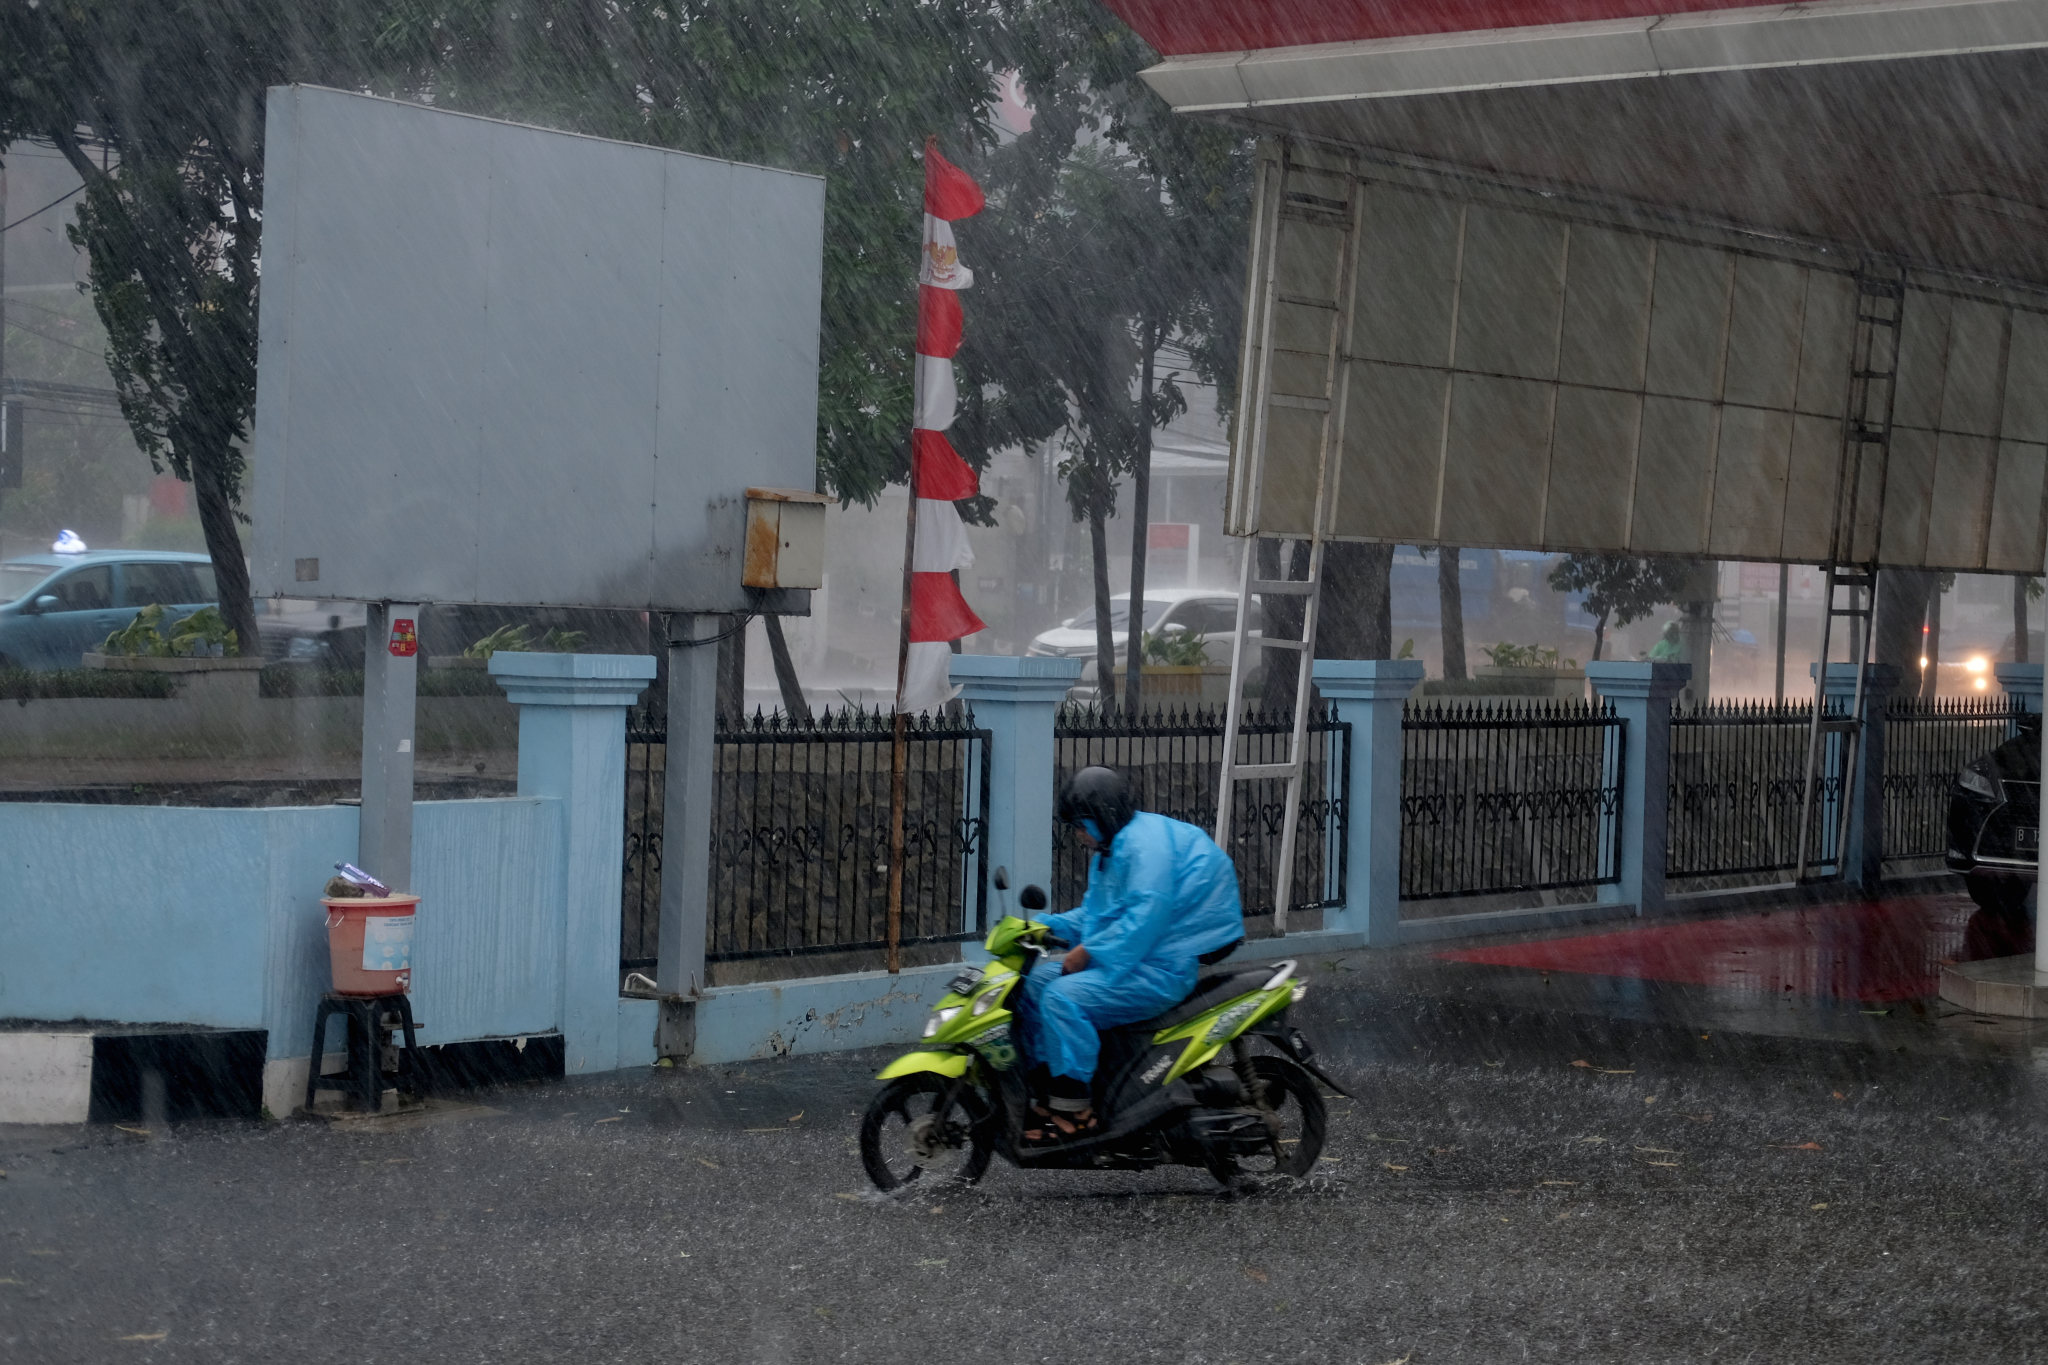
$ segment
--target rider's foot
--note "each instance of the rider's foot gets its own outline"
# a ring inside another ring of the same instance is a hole
[[[1024,1132],[1023,1137],[1027,1145],[1054,1145],[1079,1139],[1093,1134],[1099,1127],[1099,1122],[1091,1107],[1085,1106],[1075,1110],[1062,1107],[1060,1100],[1054,1099],[1047,1105],[1034,1106],[1033,1111],[1039,1122]]]

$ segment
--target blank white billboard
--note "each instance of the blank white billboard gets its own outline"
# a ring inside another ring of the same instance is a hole
[[[290,86],[269,92],[253,511],[253,576],[257,594],[347,599],[734,612],[749,605],[741,582],[748,486],[813,488],[824,186],[820,178],[489,120],[345,92]]]
[[[1835,516],[1847,499],[1843,436],[1859,310],[1888,307],[1857,291],[1854,259],[1808,244],[1599,210],[1581,201],[1415,172],[1351,166],[1334,155],[1294,148],[1289,205],[1276,207],[1277,163],[1268,149],[1263,229],[1247,328],[1248,375],[1266,360],[1270,400],[1264,423],[1238,422],[1227,521],[1233,534],[1307,535],[1312,517],[1346,215],[1353,202],[1361,212],[1349,335],[1338,339],[1339,478],[1332,528],[1338,538],[1411,543],[2041,572],[2048,529],[2048,298],[1931,272],[1912,271],[1903,295],[1889,454],[1867,462],[1853,515]],[[1268,265],[1273,269],[1270,346],[1259,326]]]

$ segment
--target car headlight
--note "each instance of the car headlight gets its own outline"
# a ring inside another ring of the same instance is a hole
[[[924,1037],[929,1038],[935,1035],[942,1027],[960,1014],[962,1007],[955,1006],[936,1011],[928,1021],[923,1033]]]
[[[1997,801],[2002,799],[2002,787],[1997,777],[1990,771],[1989,766],[1984,760],[1978,760],[1960,770],[1956,779],[1957,785],[1962,790],[1989,800]]]

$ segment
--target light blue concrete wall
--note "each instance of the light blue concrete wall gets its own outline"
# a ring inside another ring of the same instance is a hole
[[[0,803],[0,1018],[182,1023],[241,1028],[270,1026],[274,1001],[266,986],[276,948],[289,971],[299,967],[290,948],[272,942],[272,922],[303,918],[324,934],[316,895],[335,861],[353,856],[357,830],[355,808],[212,809],[134,806]]]
[[[324,910],[318,896],[335,863],[355,855],[357,811],[354,806],[242,809],[0,803],[0,1017],[267,1028],[272,1059],[307,1055],[313,1007],[330,980]],[[415,879],[422,898],[416,930],[413,998],[425,1044],[550,1031],[560,1026],[562,802],[522,798],[421,804],[416,812]]]
[[[696,1037],[690,1060],[695,1066],[887,1045],[907,1045],[918,1040],[930,1011],[960,967],[958,963],[906,968],[894,976],[884,972],[865,972],[754,985],[708,988],[696,1004]]]
[[[656,674],[656,660],[650,656],[500,653],[491,658],[490,671],[520,711],[519,793],[523,797],[546,798],[560,805],[561,854],[543,886],[559,917],[553,942],[559,966],[555,1015],[564,1036],[566,1070],[572,1074],[616,1069],[620,1055],[620,955],[623,863],[626,711]]]
[[[1993,671],[2002,691],[2022,710],[2037,714],[2042,711],[2044,667],[2039,663],[2024,663],[2002,662],[1994,664]]]
[[[1360,943],[1387,947],[1400,939],[1399,872],[1401,821],[1402,717],[1407,698],[1424,676],[1424,665],[1414,660],[1315,660],[1312,666],[1314,682],[1338,720],[1352,724],[1348,793],[1335,793],[1345,801],[1346,861],[1345,866],[1346,904],[1325,911],[1326,932],[1361,935]]]
[[[1052,836],[1055,754],[1053,731],[1056,709],[1081,674],[1082,660],[962,654],[953,658],[949,674],[980,725],[990,731],[990,794],[987,814],[990,866],[1007,868],[1013,889],[1032,883],[1050,886],[1053,870]]]
[[[1634,915],[1657,915],[1665,909],[1668,838],[1670,729],[1672,704],[1690,680],[1690,665],[1666,662],[1609,661],[1589,664],[1586,671],[1593,690],[1618,713],[1625,726],[1618,775],[1621,794],[1617,849],[1617,881],[1599,888],[1598,901],[1632,907]]]

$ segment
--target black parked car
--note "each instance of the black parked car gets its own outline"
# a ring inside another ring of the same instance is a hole
[[[2038,877],[2042,740],[2040,716],[2022,718],[2017,736],[1963,767],[1956,777],[1948,813],[1947,866],[1964,874],[1971,898],[1984,910],[2010,912],[2021,910]]]

